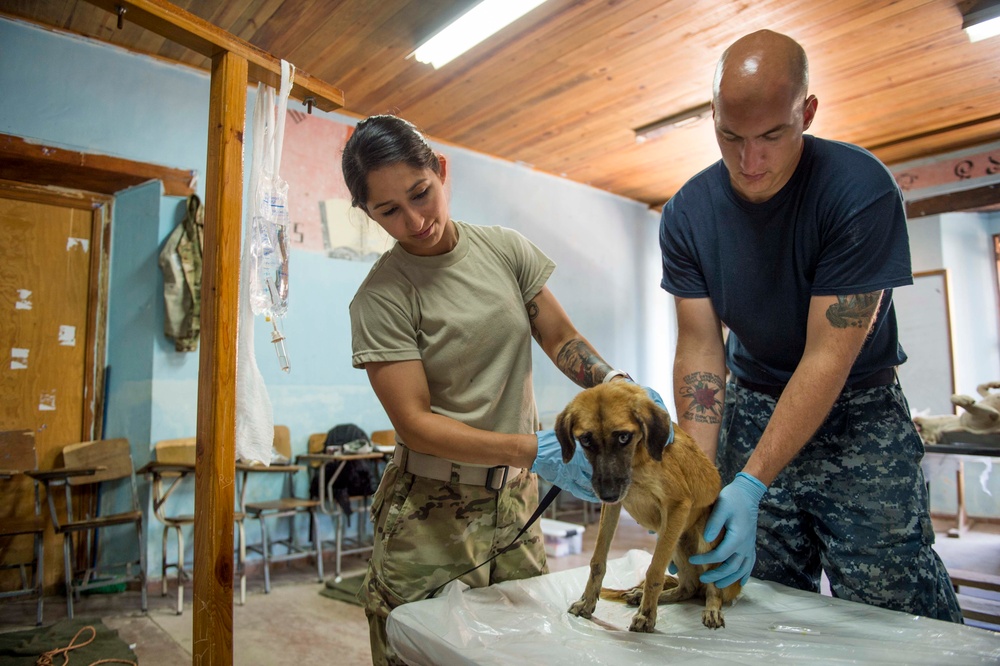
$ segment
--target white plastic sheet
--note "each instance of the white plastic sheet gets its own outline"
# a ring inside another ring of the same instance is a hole
[[[590,664],[633,666],[672,664],[866,664],[947,665],[1000,663],[1000,633],[913,616],[797,590],[752,578],[734,605],[723,609],[727,627],[713,631],[701,624],[702,600],[659,606],[655,633],[641,634],[627,631],[636,609],[615,602],[599,601],[592,621],[570,615],[566,610],[583,592],[589,566],[521,581],[512,581],[474,590],[454,581],[437,598],[408,604],[391,611],[387,626],[389,641],[404,660],[416,666],[567,664],[585,666]],[[634,550],[609,564],[604,586],[624,589],[640,583],[651,558],[650,553]]]

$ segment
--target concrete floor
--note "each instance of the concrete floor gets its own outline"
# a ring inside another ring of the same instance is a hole
[[[234,664],[260,666],[337,664],[344,666],[363,666],[370,663],[367,624],[362,608],[319,595],[322,585],[316,581],[315,570],[306,563],[290,565],[272,572],[272,592],[264,594],[262,572],[250,572],[246,606],[234,605],[233,624]],[[84,597],[76,606],[76,616],[99,618],[132,646],[142,666],[175,666],[193,663],[191,592],[187,590],[184,614],[175,614],[173,585],[168,597],[160,597],[158,584],[150,587],[148,615],[139,612],[139,592]],[[948,538],[945,533],[954,523],[936,520],[937,551],[948,566],[1000,576],[1000,524],[976,523],[960,538]],[[655,539],[624,513],[610,557],[618,557],[633,548],[651,550]],[[34,604],[15,601],[0,604],[0,633],[33,627]],[[549,559],[550,570],[557,571],[588,565],[598,525],[590,524],[584,533],[582,554]],[[46,599],[45,624],[53,623],[66,617],[64,598],[56,596]],[[359,558],[345,559],[344,575],[362,572],[366,563]],[[580,515],[559,515],[560,520],[580,523]]]

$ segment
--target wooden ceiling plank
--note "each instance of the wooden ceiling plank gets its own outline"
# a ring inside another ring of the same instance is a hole
[[[318,64],[317,74],[336,82],[341,87],[348,85],[367,91],[379,87],[399,71],[412,70],[415,76],[432,71],[428,66],[406,58],[413,50],[417,38],[412,36],[417,26],[429,24],[440,10],[432,2],[408,3],[401,7],[388,3],[379,3],[376,8],[364,12],[354,22],[346,33],[332,36],[323,50],[314,56]],[[378,38],[382,35],[406,35],[387,40]]]
[[[86,0],[112,13],[118,5],[124,6],[129,21],[165,36],[169,39],[210,58],[224,51],[233,53],[248,61],[248,76],[252,82],[262,81],[276,89],[280,87],[281,66],[278,58],[252,45],[189,13],[176,10],[164,0]],[[291,96],[301,101],[310,96],[314,98],[316,107],[326,111],[333,111],[342,107],[344,99],[341,91],[301,70],[297,70]]]
[[[659,86],[672,87],[661,61],[645,60],[634,49],[666,53],[679,39],[679,34],[648,34],[646,39],[619,39],[614,30],[606,34],[601,23],[596,23],[593,33],[583,32],[579,25],[571,24],[562,32],[576,36],[572,46],[553,39],[555,46],[535,48],[522,40],[509,44],[497,57],[511,60],[504,71],[526,71],[530,73],[528,80],[514,80],[509,76],[494,83],[470,76],[451,87],[442,89],[438,95],[425,97],[423,104],[412,107],[411,112],[414,116],[432,115],[447,127],[453,139],[461,143],[468,141],[487,123],[495,137],[497,119],[511,116],[510,111],[495,104],[496,96],[510,89],[524,91],[543,83],[544,62],[555,60],[561,64],[573,63],[578,69],[593,68],[593,63],[601,63],[602,75],[594,77],[595,85],[602,87],[598,97],[612,98],[631,93],[646,80],[660,81]],[[700,56],[694,49],[685,49],[682,53],[671,56],[671,71],[682,72],[695,67],[705,70],[705,94],[698,93],[698,104],[708,97],[714,60]],[[624,20],[617,28],[624,35],[632,35],[643,26],[657,23],[656,2],[646,7],[634,2],[628,4],[638,11],[633,16],[616,11],[616,20]],[[694,30],[691,26],[697,15],[696,9],[685,7],[672,16],[686,30]],[[585,103],[571,105],[578,108],[589,104],[576,96],[585,92],[575,87],[568,99]],[[537,53],[537,63],[516,60],[518,53]],[[565,100],[549,99],[549,107],[553,109],[568,108]],[[473,103],[478,103],[491,113],[488,117],[478,117]],[[548,109],[524,102],[518,109],[531,107],[549,117]],[[450,116],[433,106],[438,103],[451,109]],[[677,58],[682,58],[690,63],[690,68],[678,67]],[[784,4],[774,1],[772,10],[777,13]],[[453,99],[463,100],[461,104],[449,103]],[[524,97],[532,99],[530,91]],[[451,118],[461,118],[451,123]]]

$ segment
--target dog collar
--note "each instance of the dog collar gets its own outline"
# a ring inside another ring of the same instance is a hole
[[[668,415],[669,431],[667,440],[663,447],[665,448],[674,442],[674,429],[672,420],[670,420]]]

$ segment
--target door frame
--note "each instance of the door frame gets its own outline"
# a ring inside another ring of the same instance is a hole
[[[88,308],[86,330],[86,348],[84,366],[83,411],[79,442],[101,438],[103,420],[108,293],[109,285],[111,214],[114,198],[110,195],[46,186],[42,186],[0,179],[0,197],[11,199],[91,211],[90,283],[88,287]]]

